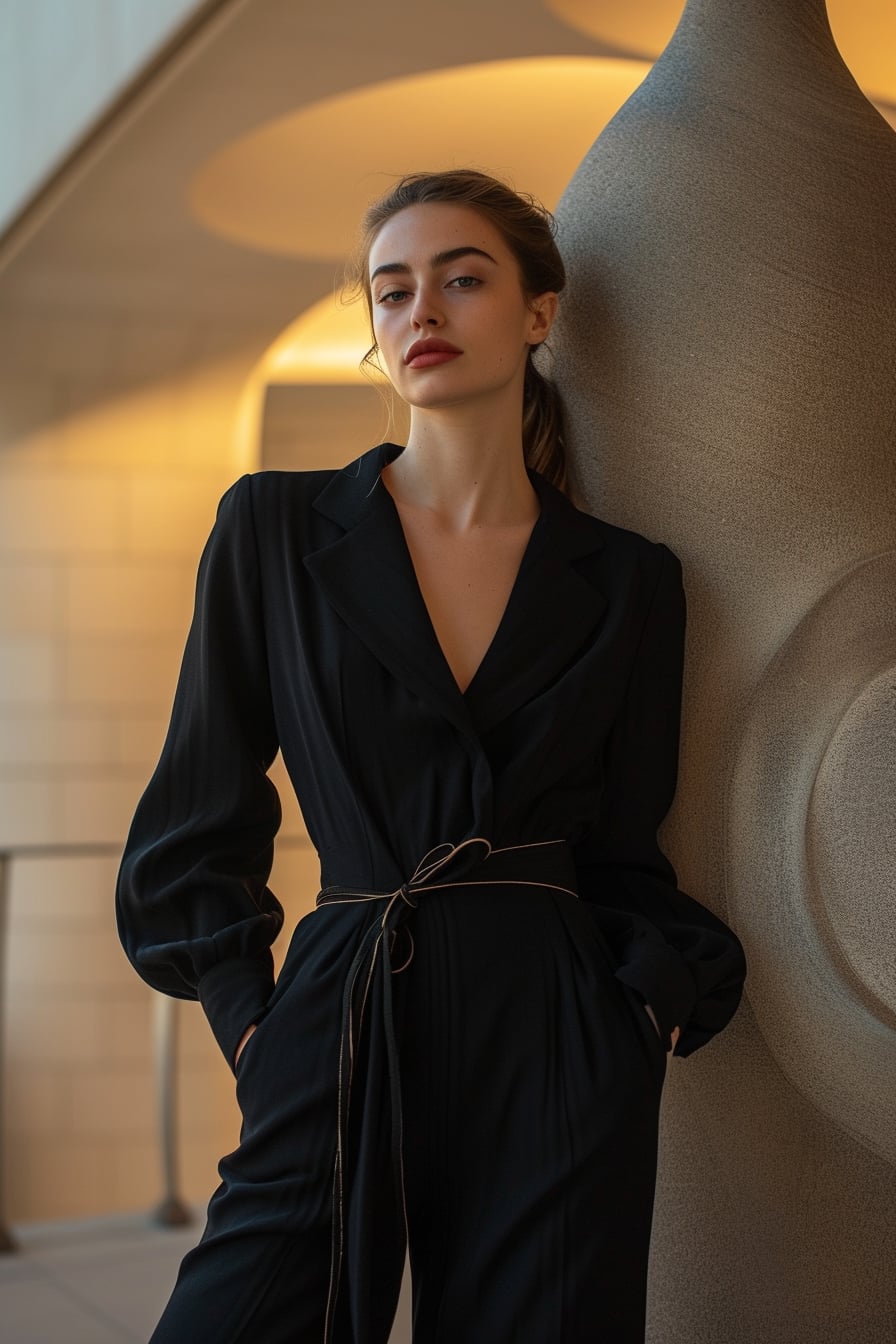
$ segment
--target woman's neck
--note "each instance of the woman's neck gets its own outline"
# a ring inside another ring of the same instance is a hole
[[[519,425],[510,432],[505,424],[462,423],[429,412],[425,416],[413,415],[406,449],[383,470],[384,483],[399,505],[431,510],[447,529],[461,531],[482,525],[505,526],[535,521],[539,511],[538,497],[526,472]]]

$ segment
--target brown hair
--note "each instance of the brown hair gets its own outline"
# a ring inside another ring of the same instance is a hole
[[[524,295],[529,299],[548,291],[560,292],[565,284],[565,270],[555,239],[555,224],[552,214],[533,197],[518,193],[499,180],[475,170],[458,169],[432,173],[422,172],[404,176],[390,191],[370,205],[363,218],[359,246],[346,272],[344,288],[348,297],[364,296],[372,328],[372,303],[368,277],[369,254],[380,228],[401,210],[418,204],[447,203],[466,205],[480,212],[498,231],[519,265]],[[534,366],[532,346],[526,363],[522,428],[525,462],[561,489],[567,489],[563,409],[560,395],[551,381]],[[374,342],[361,363],[372,365],[378,350]]]

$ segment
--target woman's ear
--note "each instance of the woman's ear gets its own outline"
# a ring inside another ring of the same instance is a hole
[[[530,345],[539,345],[546,339],[549,334],[557,313],[560,298],[556,292],[548,291],[529,300],[530,319],[527,339]]]

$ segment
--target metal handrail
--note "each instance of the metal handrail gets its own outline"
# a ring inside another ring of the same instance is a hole
[[[151,1215],[153,1220],[164,1226],[177,1227],[192,1221],[192,1215],[180,1192],[180,1170],[177,1119],[177,1093],[179,1074],[179,1029],[181,1001],[157,992],[154,1007],[154,1067],[162,1194]],[[0,851],[0,1254],[16,1251],[18,1247],[8,1225],[3,1178],[5,1145],[5,1117],[3,1089],[6,1074],[4,1016],[6,997],[6,938],[9,915],[9,886],[12,864],[15,860],[42,857],[56,858],[101,856],[114,857],[121,854],[121,845],[95,843],[69,843],[56,845],[25,845]],[[306,837],[285,835],[276,840],[279,848],[307,848],[310,843]]]
[[[19,1249],[8,1227],[6,1215],[4,1172],[3,1118],[5,1114],[4,1093],[5,1066],[4,1055],[5,1032],[4,1027],[6,947],[9,896],[9,875],[10,861],[7,853],[0,853],[0,1254]]]
[[[177,1111],[179,1022],[180,1018],[179,1001],[157,992],[154,1005],[154,1052],[156,1083],[156,1097],[163,1195],[153,1213],[153,1220],[164,1226],[184,1226],[193,1220],[188,1206],[180,1194],[180,1167],[177,1137]]]

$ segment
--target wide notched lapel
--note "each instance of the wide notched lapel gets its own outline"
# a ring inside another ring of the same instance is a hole
[[[474,735],[467,706],[443,655],[418,584],[395,505],[379,478],[382,468],[402,450],[397,446],[383,443],[338,473],[315,500],[314,507],[346,530],[342,538],[305,557],[304,564],[339,615],[393,676],[468,736]]]
[[[496,635],[464,696],[478,731],[485,733],[551,686],[589,646],[603,620],[608,601],[593,583],[579,572],[575,562],[603,548],[603,528],[599,521],[578,511],[564,494],[531,470],[529,475],[540,497],[541,511]]]
[[[529,472],[542,506],[506,608],[492,642],[465,693],[461,693],[441,649],[420,590],[395,504],[379,478],[383,467],[402,451],[397,445],[382,444],[336,474],[315,501],[315,508],[346,530],[339,539],[305,557],[304,564],[339,615],[396,678],[469,737],[486,732],[553,683],[588,645],[603,617],[607,600],[575,567],[575,561],[603,547],[601,523],[578,512],[561,492],[533,472]]]

